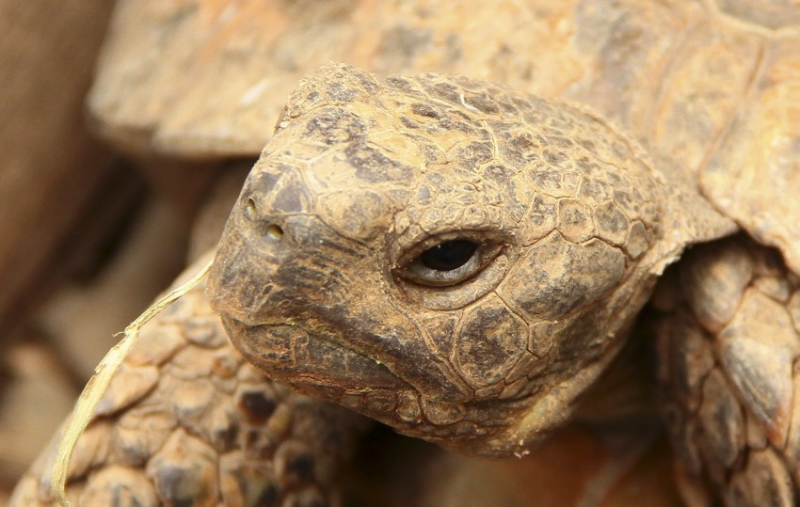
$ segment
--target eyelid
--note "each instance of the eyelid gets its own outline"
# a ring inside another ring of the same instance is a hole
[[[480,237],[476,234],[462,233],[453,233],[429,238],[422,242],[412,249],[404,256],[405,262],[401,262],[397,273],[400,278],[417,285],[435,287],[451,287],[471,279],[480,274],[486,266],[500,254],[504,246],[503,242]],[[478,247],[472,256],[465,264],[451,271],[438,271],[424,266],[420,260],[421,254],[428,249],[446,242],[460,239],[478,242]]]
[[[398,259],[396,265],[400,267],[407,266],[415,259],[425,251],[435,246],[449,241],[461,239],[471,241],[482,245],[494,243],[494,240],[488,239],[485,234],[481,234],[481,231],[451,231],[427,236],[412,247],[407,249]]]
[[[481,251],[484,245],[480,245],[466,263],[453,270],[447,271],[441,271],[429,268],[421,262],[420,257],[416,257],[407,267],[405,272],[409,280],[426,285],[437,286],[447,286],[454,285],[472,277],[481,268]]]

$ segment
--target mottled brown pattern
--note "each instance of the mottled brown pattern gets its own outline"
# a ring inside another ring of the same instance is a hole
[[[705,477],[728,505],[789,506],[798,502],[800,442],[798,438],[798,410],[796,390],[800,378],[796,367],[800,352],[800,278],[787,270],[777,251],[758,246],[743,236],[693,248],[685,261],[675,267],[660,290],[661,315],[656,323],[659,355],[659,375],[664,388],[664,409],[675,447],[685,466],[695,475]]]
[[[209,307],[202,286],[194,289],[144,327],[139,339],[98,406],[94,420],[79,441],[68,474],[67,497],[74,506],[114,505],[301,506],[336,505],[337,499],[336,470],[353,449],[353,441],[365,424],[355,415],[337,407],[307,399],[269,381],[265,375],[246,363],[230,344],[218,318]],[[16,489],[11,504],[20,506],[55,505],[48,491],[56,443],[55,439]]]

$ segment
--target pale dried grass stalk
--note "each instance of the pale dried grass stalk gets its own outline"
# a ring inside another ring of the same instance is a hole
[[[69,461],[78,440],[93,417],[95,409],[110,382],[113,375],[137,339],[139,331],[144,325],[162,310],[181,297],[204,279],[209,272],[212,262],[210,261],[186,283],[174,289],[159,299],[146,310],[124,330],[124,336],[104,357],[95,369],[95,373],[90,379],[78,399],[60,440],[56,457],[51,472],[51,492],[61,505],[69,507],[65,491]]]

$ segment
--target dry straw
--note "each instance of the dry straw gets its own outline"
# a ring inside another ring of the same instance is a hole
[[[108,352],[95,369],[95,373],[90,379],[77,401],[72,414],[64,430],[51,472],[51,492],[61,505],[69,507],[65,491],[69,463],[74,449],[78,440],[93,417],[97,405],[109,384],[115,372],[137,339],[140,329],[151,319],[202,281],[209,272],[212,262],[210,261],[186,283],[174,289],[159,299],[144,312],[124,330],[124,337]]]

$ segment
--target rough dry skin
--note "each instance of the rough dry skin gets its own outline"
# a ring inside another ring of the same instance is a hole
[[[712,238],[731,231],[732,227],[674,174],[673,185],[638,154],[639,149],[592,114],[481,82],[436,76],[380,78],[342,65],[328,65],[302,83],[290,98],[275,135],[249,177],[223,235],[211,279],[212,299],[236,345],[253,363],[305,393],[331,399],[402,430],[464,453],[497,456],[519,455],[571,415],[576,398],[595,381],[620,348],[634,316],[647,298],[666,260],[672,260],[686,242]],[[454,252],[436,254],[437,244]]]
[[[69,468],[67,496],[72,505],[152,505],[245,506],[252,505],[299,506],[336,505],[337,491],[335,480],[338,464],[346,459],[364,422],[345,409],[310,400],[270,382],[263,374],[248,364],[231,346],[217,316],[209,308],[202,285],[194,289],[143,328],[137,344],[122,365],[97,408],[94,421],[80,439]],[[11,504],[22,507],[55,504],[49,493],[50,472],[58,440],[54,440],[16,489]]]
[[[686,245],[731,234],[736,228],[710,206],[665,159],[654,166],[637,146],[592,113],[481,82],[433,75],[384,78],[332,63],[302,82],[291,96],[273,137],[248,179],[226,227],[210,279],[211,298],[233,340],[251,362],[302,392],[339,403],[414,435],[466,454],[519,457],[572,415],[584,394],[618,352],[632,323],[666,264],[675,260]],[[705,379],[700,410],[681,396],[682,408],[702,431],[686,437],[679,422],[676,435],[683,453],[704,458],[687,464],[692,473],[705,475],[730,505],[793,505],[798,480],[788,423],[793,419],[792,368],[800,341],[786,309],[721,289],[732,280],[714,281],[697,274],[693,284],[683,284],[694,313],[707,326],[719,308],[727,312],[706,345],[719,351],[727,376],[717,372]],[[777,256],[769,265],[774,271],[752,284],[788,302],[797,280]],[[749,247],[757,272],[766,270],[765,251],[745,239],[717,244],[710,250],[724,257]],[[744,438],[742,428],[729,427],[732,412],[750,414],[752,449],[721,441]],[[777,317],[769,308],[783,315],[782,339],[759,327]],[[682,386],[685,368],[662,376],[664,382]],[[757,454],[758,434],[779,443]],[[680,339],[662,340],[661,348],[681,350]],[[686,495],[698,494],[687,480]],[[770,469],[774,474],[765,486],[763,476]]]

